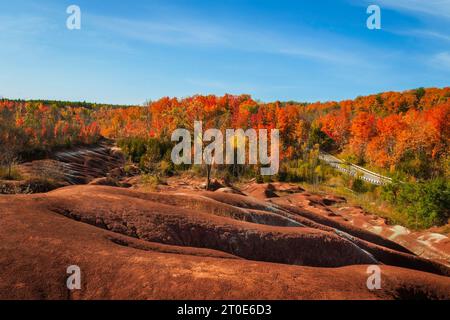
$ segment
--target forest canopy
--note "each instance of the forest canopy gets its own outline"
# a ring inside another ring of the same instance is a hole
[[[115,139],[134,138],[169,140],[173,130],[177,128],[190,128],[195,120],[202,121],[205,128],[254,128],[279,129],[281,140],[280,150],[282,159],[294,159],[307,149],[318,143],[323,150],[339,154],[350,161],[389,172],[402,172],[412,177],[423,179],[449,175],[450,87],[442,88],[422,88],[400,92],[388,92],[356,98],[352,100],[310,103],[282,102],[263,103],[255,100],[249,95],[202,96],[198,95],[181,99],[165,97],[141,106],[120,106],[74,102],[36,100],[31,101],[0,99],[0,145],[15,149],[14,153],[33,152],[37,150],[51,150],[55,147],[94,143],[102,137]]]

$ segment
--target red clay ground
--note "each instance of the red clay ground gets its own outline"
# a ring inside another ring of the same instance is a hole
[[[353,225],[347,221],[335,219],[329,206],[340,199],[329,198],[316,199],[324,208],[316,209],[305,206],[299,198],[304,192],[286,185],[253,185],[247,190],[251,197],[220,189],[215,192],[205,192],[191,188],[167,187],[153,193],[105,186],[90,185],[66,187],[46,194],[0,196],[0,299],[7,299],[304,299],[394,299],[417,298],[450,299],[450,271],[443,264],[417,256],[402,246],[386,238]],[[66,267],[77,264],[82,270],[82,290],[70,292],[66,287]],[[378,264],[382,271],[381,290],[369,290],[366,285],[367,277],[367,265]],[[279,190],[288,195],[278,196]]]

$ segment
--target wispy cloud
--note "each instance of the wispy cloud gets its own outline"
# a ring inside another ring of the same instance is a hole
[[[367,60],[367,55],[376,51],[376,48],[369,48],[356,40],[345,37],[316,30],[299,27],[299,33],[295,36],[274,32],[269,28],[265,29],[253,28],[247,25],[241,26],[222,21],[215,21],[206,18],[202,20],[177,14],[170,16],[162,15],[156,19],[148,20],[141,20],[84,13],[82,29],[85,33],[80,34],[83,38],[83,45],[94,46],[129,52],[139,50],[132,41],[158,45],[193,47],[197,48],[206,47],[212,47],[251,53],[273,54],[308,61],[338,66],[356,66],[371,67]],[[65,31],[63,21],[58,25],[56,21],[46,16],[19,16],[4,17],[0,16],[0,40],[17,43],[18,48],[28,42],[33,43],[37,47],[43,46],[46,33],[59,34],[61,42],[67,40],[61,34]]]
[[[2,55],[9,55],[15,58],[19,56],[32,55],[36,57],[41,56],[54,44],[45,37],[46,34],[53,33],[57,28],[53,22],[46,18],[30,14],[19,14],[15,15],[7,15],[9,16],[0,15],[0,42],[8,45],[4,45],[0,54],[0,65],[5,61],[2,59]]]
[[[450,0],[378,0],[377,2],[380,6],[393,9],[398,11],[405,12],[409,12],[417,14],[435,16],[435,17],[450,18]]]
[[[412,32],[419,36],[440,40],[450,41],[450,34],[444,34],[436,31],[428,30],[415,30]]]
[[[211,25],[200,24],[190,21],[181,22],[179,21],[169,21],[165,22],[153,21],[143,21],[126,19],[113,17],[99,16],[90,16],[89,18],[95,26],[104,30],[132,39],[149,43],[172,45],[197,45],[201,44],[206,45],[212,45],[225,44],[226,40],[225,36],[222,31]]]
[[[336,63],[341,65],[358,64],[363,63],[363,60],[359,57],[349,52],[343,52],[335,49],[335,50],[315,48],[306,46],[305,47],[289,45],[289,46],[282,48],[273,50],[275,52],[284,55],[301,57],[313,60],[331,63]]]
[[[371,66],[367,62],[367,53],[377,51],[376,48],[368,48],[355,40],[315,30],[304,30],[303,34],[293,38],[267,30],[260,30],[230,25],[224,23],[203,21],[199,22],[177,17],[177,19],[163,19],[151,21],[134,20],[105,16],[88,17],[98,33],[103,32],[111,37],[117,35],[127,40],[134,40],[149,44],[176,46],[215,47],[239,51],[272,54],[294,57],[301,59],[343,65],[360,65]],[[333,43],[334,47],[329,45]]]
[[[445,41],[449,41],[450,43],[450,34],[445,34],[437,31],[425,29],[421,30],[422,29],[415,29],[411,30],[387,30],[390,32],[398,35],[407,36],[418,37],[430,39],[440,41],[444,40]]]
[[[50,29],[54,29],[54,25],[50,23],[48,19],[42,17],[26,14],[12,16],[0,15],[0,35],[5,37],[7,36],[12,38],[26,36],[30,37],[49,31]]]
[[[431,62],[437,67],[441,69],[443,66],[446,70],[447,68],[450,72],[450,52],[441,52],[439,53],[434,55],[432,58]]]

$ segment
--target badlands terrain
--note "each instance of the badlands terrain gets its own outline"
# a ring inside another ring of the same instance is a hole
[[[24,176],[42,170],[59,177],[60,183],[56,189],[39,193],[0,195],[0,299],[450,299],[450,241],[448,236],[430,231],[414,232],[400,226],[389,225],[385,220],[347,204],[345,198],[308,193],[297,185],[284,183],[258,184],[252,181],[233,186],[220,181],[214,181],[214,191],[205,191],[200,178],[186,175],[169,178],[165,183],[148,190],[139,177],[125,174],[123,157],[119,150],[105,146],[91,149],[82,149],[56,153],[52,158],[23,164],[19,167]],[[82,289],[70,291],[66,288],[67,268],[70,264],[79,266],[82,274]],[[381,270],[381,289],[371,290],[367,287],[369,265],[378,265]],[[3,186],[3,190],[22,189],[21,183]]]

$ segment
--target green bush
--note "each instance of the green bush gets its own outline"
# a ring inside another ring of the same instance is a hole
[[[173,164],[167,164],[170,162],[170,156],[172,147],[172,143],[168,141],[153,138],[147,139],[135,137],[125,138],[118,141],[118,145],[132,162],[136,163],[143,172],[153,172],[162,168],[165,173],[172,173],[174,169]],[[160,162],[164,161],[164,163]]]
[[[162,175],[167,176],[171,176],[174,172],[174,166],[173,162],[164,160],[161,160],[158,165],[158,170]]]
[[[118,140],[117,144],[130,159],[132,161],[136,163],[140,163],[141,157],[145,154],[147,150],[146,145],[147,140],[146,139],[138,138],[126,138]]]
[[[382,194],[382,198],[397,206],[402,211],[406,212],[412,225],[418,228],[427,228],[433,226],[446,224],[450,216],[450,182],[442,178],[438,178],[422,182],[412,183],[404,183],[396,181],[383,187]]]
[[[160,184],[165,184],[165,181],[160,177],[157,175],[156,175],[145,174],[141,176],[141,181],[144,186],[149,188],[152,189],[156,189],[156,187]]]
[[[358,178],[354,180],[353,181],[351,187],[352,190],[358,193],[364,193],[368,191],[368,187],[367,187],[365,182],[362,179]]]
[[[319,145],[321,150],[328,151],[332,150],[336,147],[334,141],[327,135],[321,130],[321,127],[313,127],[311,130],[308,140],[307,144],[309,148],[313,148],[315,145]]]
[[[261,174],[257,174],[256,177],[256,183],[261,184],[264,182],[263,177]]]

